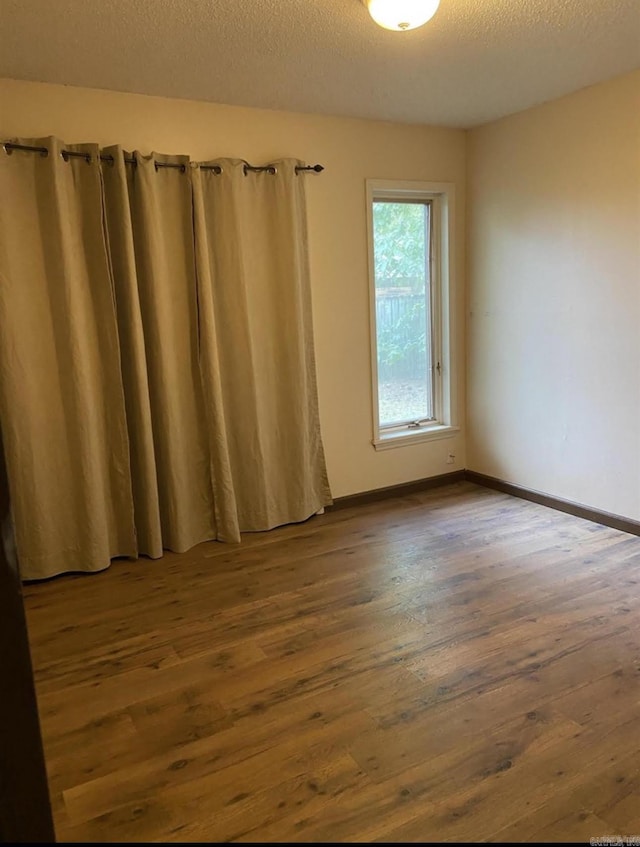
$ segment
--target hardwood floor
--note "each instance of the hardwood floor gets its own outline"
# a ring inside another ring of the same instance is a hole
[[[336,512],[265,534],[249,535],[240,546],[209,544],[157,561],[119,561],[101,575],[65,577],[25,587],[25,597],[57,835],[66,841],[579,841],[603,835],[640,835],[640,538],[466,483]]]

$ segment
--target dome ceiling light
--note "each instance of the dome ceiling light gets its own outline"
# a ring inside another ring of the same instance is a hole
[[[439,6],[440,0],[362,0],[374,21],[384,28],[397,31],[403,31],[417,28],[423,25],[433,17]]]

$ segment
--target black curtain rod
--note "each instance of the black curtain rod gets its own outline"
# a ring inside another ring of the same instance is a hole
[[[15,150],[38,153],[46,158],[50,154],[47,147],[23,145],[12,142],[2,142],[2,146],[6,154],[10,155]],[[277,167],[272,164],[261,166],[254,166],[244,161],[244,172],[266,172],[270,174],[277,174]],[[73,158],[82,158],[89,164],[92,159],[91,154],[63,149],[60,154],[66,162]],[[157,161],[153,163],[157,172],[160,168],[179,169],[183,174],[186,170],[186,164],[161,162]],[[296,174],[303,172],[321,173],[325,168],[319,164],[294,167]],[[222,167],[218,165],[209,165],[196,163],[200,169],[211,171],[217,174],[222,174]],[[111,154],[100,154],[98,159],[113,164],[115,160]],[[136,166],[138,163],[135,157],[125,157],[123,162]]]

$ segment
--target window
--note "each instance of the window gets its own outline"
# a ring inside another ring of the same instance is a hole
[[[454,434],[458,429],[453,425],[452,388],[451,323],[449,306],[451,287],[451,242],[453,206],[453,185],[431,183],[367,181],[370,251],[372,362],[374,410],[374,447],[380,449]]]

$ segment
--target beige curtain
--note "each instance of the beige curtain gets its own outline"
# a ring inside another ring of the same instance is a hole
[[[113,156],[114,164],[103,163],[106,216],[118,312],[123,376],[131,449],[135,512],[140,552],[159,557],[164,547],[181,552],[202,541],[216,538],[207,433],[198,359],[197,304],[191,194],[187,160],[179,157],[146,157],[136,154],[136,167],[125,165],[123,150],[112,148],[103,152]],[[184,164],[185,170],[155,167],[157,162]]]
[[[0,409],[18,549],[23,575],[34,580],[66,571],[89,571],[104,568],[112,557],[136,555],[129,455],[115,306],[103,226],[100,169],[80,159],[62,160],[59,142],[41,139],[24,143],[48,146],[49,156],[27,153],[0,154],[0,324]],[[97,155],[97,148],[72,146],[65,148]]]
[[[201,360],[211,437],[212,472],[216,492],[223,492],[218,520],[228,538],[236,538],[239,530],[262,530],[293,521],[301,521],[331,501],[320,434],[315,371],[305,217],[304,180],[294,172],[300,162],[289,160],[275,163],[276,173],[247,171],[242,160],[216,160],[223,172],[203,169],[192,170],[201,331]]]
[[[276,174],[248,172],[241,161],[220,160],[221,174],[195,167],[184,157],[134,155],[138,165],[125,164],[125,153],[117,146],[101,152],[112,159],[101,163],[96,146],[70,147],[50,139],[24,142],[49,147],[49,156],[20,152],[0,156],[0,192],[12,202],[0,204],[0,421],[4,432],[22,577],[41,578],[69,570],[102,570],[114,556],[161,555],[164,548],[182,551],[203,540],[239,541],[240,533],[305,519],[330,502],[317,410],[306,240],[304,178],[295,174],[296,161],[279,162]],[[92,160],[61,158],[62,149],[88,153]]]

